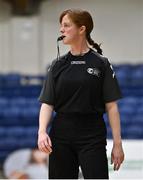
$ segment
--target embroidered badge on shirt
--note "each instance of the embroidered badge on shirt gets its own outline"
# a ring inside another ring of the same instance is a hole
[[[98,77],[100,77],[100,70],[99,70],[96,68],[88,68],[87,71],[89,74],[94,75]]]
[[[71,64],[86,64],[86,61],[71,61]]]

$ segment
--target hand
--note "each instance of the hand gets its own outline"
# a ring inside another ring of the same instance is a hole
[[[39,150],[41,150],[43,152],[50,154],[52,151],[52,147],[51,149],[52,145],[51,140],[47,133],[45,132],[40,132],[38,135],[38,146]]]
[[[114,164],[114,170],[119,170],[120,166],[124,160],[124,154],[121,143],[120,145],[113,145],[113,147],[111,155],[111,164]]]

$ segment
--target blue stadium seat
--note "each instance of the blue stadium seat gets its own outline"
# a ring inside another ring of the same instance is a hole
[[[121,112],[120,114],[121,126],[124,127],[128,128],[128,125],[132,124],[133,119],[133,115],[131,114],[125,114]]]
[[[3,113],[6,108],[7,110],[7,108],[9,104],[8,103],[8,99],[6,98],[0,97],[0,123],[3,119],[4,113]]]
[[[23,108],[21,107],[27,106],[27,99],[23,97],[20,97],[20,96],[16,98],[11,98],[11,100],[9,102],[11,106],[15,106],[19,107]]]
[[[38,132],[38,126],[33,125],[33,126],[26,128],[25,127],[26,131],[25,135],[28,137],[36,137]]]
[[[3,86],[4,82],[4,75],[2,74],[0,74],[0,88]]]
[[[143,127],[143,113],[137,113],[139,114],[135,114],[132,119],[134,120],[132,120],[134,124],[138,124],[139,126]]]
[[[27,86],[21,86],[20,93],[21,91],[21,96],[28,97],[33,97],[38,98],[40,94],[41,88],[42,90],[42,86],[40,85],[29,85]]]
[[[19,139],[12,137],[1,137],[0,140],[0,151],[10,150],[14,150],[15,148],[19,148],[19,147],[18,143],[22,140],[19,138]]]
[[[3,110],[3,113],[4,119],[11,119],[11,120],[15,119],[19,119],[20,118],[21,110],[19,107],[15,106],[12,106],[8,108]]]
[[[35,106],[31,107],[33,106],[28,106],[24,107],[21,113],[22,114],[20,114],[22,119],[30,119],[34,118],[35,120],[35,116],[37,119],[39,112],[39,107]]]
[[[133,86],[139,86],[139,85],[143,86],[143,64],[139,64],[141,65],[137,65],[135,66],[133,71],[131,75],[131,82]]]
[[[133,125],[128,127],[126,130],[127,134],[125,138],[128,139],[143,139],[143,133],[142,126],[141,126],[137,124],[133,124]]]
[[[6,133],[6,131],[5,127],[0,126],[0,138],[4,137]]]
[[[8,73],[10,74],[6,74],[4,77],[4,85],[7,86],[7,85],[10,86],[8,85],[15,86],[19,86],[21,83],[21,75],[18,73]]]
[[[124,98],[118,103],[123,104],[130,104],[128,105],[136,106],[138,101],[140,98],[139,98],[135,96],[129,96]]]
[[[32,81],[37,77],[35,76],[29,76],[25,77],[17,74],[10,76],[10,74],[5,75],[0,75],[0,161],[10,152],[17,149],[27,147],[33,147],[37,146],[38,117],[39,116],[40,104],[38,100],[39,95],[42,88],[42,84],[27,84]],[[120,84],[121,90],[123,94],[123,98],[119,102],[119,109],[121,118],[122,136],[123,139],[142,139],[143,137],[142,126],[143,128],[143,78],[142,80],[143,72],[143,65],[132,65],[127,64],[123,65],[115,65],[114,68],[115,72]],[[107,138],[112,138],[111,127],[110,129],[109,123],[105,115],[105,122],[107,126]],[[21,78],[25,78],[28,83],[21,84]],[[39,82],[43,81],[43,77],[39,77]],[[48,129],[49,133],[51,125]]]
[[[143,115],[143,103],[141,104],[139,104],[141,105],[137,107],[136,112],[142,115]]]
[[[118,79],[119,83],[121,86],[125,86],[129,84],[130,82],[130,76],[131,68],[132,66],[128,64],[123,64],[125,65],[119,65],[118,67],[114,65],[114,67],[117,79]]]

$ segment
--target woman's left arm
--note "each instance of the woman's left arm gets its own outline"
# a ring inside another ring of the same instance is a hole
[[[114,170],[118,170],[120,167],[120,166],[124,159],[124,154],[122,146],[121,133],[120,121],[120,117],[118,109],[118,106],[116,102],[114,101],[112,102],[106,103],[106,109],[108,116],[110,126],[112,130],[113,142],[113,146],[111,154],[111,164],[114,164]]]

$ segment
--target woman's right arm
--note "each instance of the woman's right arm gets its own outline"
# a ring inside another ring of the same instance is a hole
[[[45,152],[49,154],[52,152],[52,144],[50,138],[47,133],[46,131],[50,120],[52,115],[53,110],[53,106],[51,105],[47,105],[49,104],[42,103],[39,116],[39,123],[38,138],[38,146],[39,150],[42,150],[40,151]]]

